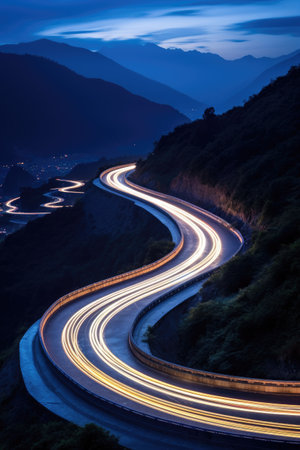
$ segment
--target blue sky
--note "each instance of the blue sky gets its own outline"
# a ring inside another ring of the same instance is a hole
[[[5,0],[0,1],[0,43],[4,43],[26,41],[46,37],[65,41],[93,49],[99,48],[102,40],[117,40],[140,39],[166,47],[177,47],[187,50],[195,49],[200,51],[217,53],[226,58],[231,59],[250,54],[257,56],[276,56],[289,53],[300,48],[300,0],[202,0],[198,1],[166,0]]]

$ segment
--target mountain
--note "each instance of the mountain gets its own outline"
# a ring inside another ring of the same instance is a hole
[[[242,222],[252,229],[251,239],[246,239],[245,250],[212,275],[200,292],[201,301],[177,324],[178,342],[164,335],[164,342],[175,343],[170,352],[177,355],[175,362],[210,371],[242,376],[300,380],[300,309],[299,305],[300,277],[300,184],[299,180],[300,166],[300,66],[291,69],[287,75],[277,79],[252,98],[242,107],[236,107],[220,116],[207,112],[204,119],[179,127],[172,133],[161,138],[155,149],[146,160],[138,164],[135,180],[209,207],[229,216],[235,225]]]
[[[240,105],[252,95],[258,93],[263,87],[267,85],[273,80],[282,75],[286,75],[290,68],[300,64],[300,51],[290,57],[284,59],[278,63],[266,70],[261,74],[246,87],[227,102],[226,103],[226,110],[233,106]]]
[[[56,63],[37,56],[8,54],[0,53],[0,140],[2,161],[28,155],[47,156],[55,154],[80,153],[100,156],[114,156],[120,154],[144,154],[151,149],[153,141],[179,124],[189,120],[169,106],[157,104],[135,95],[116,85],[99,79],[87,79]]]
[[[29,187],[33,186],[36,180],[32,175],[23,168],[19,166],[12,166],[9,170],[5,178],[2,186],[2,190],[4,194],[9,195],[19,194],[20,188],[25,187]]]
[[[202,53],[198,51],[184,51],[180,49],[165,49],[153,44],[134,41],[124,41],[102,42],[98,51],[128,68],[158,81],[166,84],[209,105],[213,105],[219,112],[224,110],[223,102],[237,93],[250,83],[265,70],[282,60],[282,58],[255,58],[251,56],[247,56],[232,61],[224,59],[218,55],[210,53]]]
[[[169,87],[163,84],[136,73],[124,67],[107,57],[97,52],[93,52],[89,50],[45,39],[25,43],[6,45],[0,46],[0,52],[19,54],[28,54],[46,57],[56,62],[65,66],[79,74],[91,78],[99,78],[119,85],[133,93],[144,97],[157,103],[170,105],[189,117],[194,119],[200,117],[205,109],[205,105],[192,98]]]

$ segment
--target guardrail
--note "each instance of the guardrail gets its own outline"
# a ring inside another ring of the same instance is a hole
[[[193,436],[205,435],[211,438],[214,434],[222,438],[233,438],[237,440],[241,439],[243,444],[245,443],[245,439],[252,441],[272,442],[280,444],[294,444],[296,440],[282,439],[272,436],[265,437],[261,436],[245,434],[229,431],[231,430],[224,431],[216,429],[208,429],[204,426],[199,425],[195,426],[184,423],[177,422],[173,420],[160,417],[146,413],[141,412],[137,410],[113,401],[101,396],[86,388],[72,378],[58,366],[56,364],[45,350],[40,340],[42,351],[42,355],[48,360],[51,369],[56,376],[74,392],[80,396],[89,403],[97,406],[101,405],[105,407],[105,411],[109,410],[114,414],[126,414],[125,417],[128,421],[128,413],[134,418],[138,418],[139,422],[142,421],[147,424],[163,425],[164,431],[167,426],[169,431],[184,431]]]
[[[234,376],[195,369],[180,365],[164,360],[142,350],[135,341],[134,334],[140,320],[151,310],[168,298],[183,290],[190,285],[207,277],[213,273],[214,269],[184,284],[156,299],[140,311],[133,323],[128,339],[130,349],[135,357],[144,364],[161,373],[164,373],[178,379],[195,383],[230,389],[254,392],[285,394],[296,394],[300,395],[300,381],[291,381],[253,378]]]

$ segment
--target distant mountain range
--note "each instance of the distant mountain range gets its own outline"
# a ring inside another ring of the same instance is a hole
[[[56,63],[41,57],[0,53],[0,133],[1,161],[8,161],[28,155],[43,156],[66,153],[81,153],[97,155],[97,157],[147,153],[152,147],[153,141],[189,119],[169,106],[157,104],[138,96],[132,94],[118,85],[101,80],[85,78]]]
[[[151,43],[143,43],[139,40],[123,41],[102,42],[98,51],[128,68],[155,80],[166,84],[206,104],[214,106],[218,111],[222,112],[229,106],[234,106],[231,99],[236,99],[236,105],[240,104],[244,98],[259,92],[262,87],[270,82],[274,71],[264,72],[274,66],[284,62],[280,72],[275,72],[275,76],[286,74],[290,67],[289,61],[294,55],[287,55],[276,58],[256,58],[249,56],[234,60],[226,60],[218,55],[210,53],[202,53],[198,51],[185,51],[178,49],[165,49]],[[263,73],[265,74],[261,82],[253,82]]]
[[[99,78],[119,85],[130,91],[131,93],[139,95],[157,103],[170,105],[192,119],[201,117],[206,105],[172,88],[161,83],[148,78],[124,67],[107,57],[97,52],[93,52],[89,50],[45,39],[41,39],[32,42],[16,44],[12,44],[0,46],[0,52],[19,54],[28,54],[46,57],[56,62],[65,66],[79,74],[91,78]]]

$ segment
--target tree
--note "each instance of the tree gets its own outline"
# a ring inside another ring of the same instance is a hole
[[[215,109],[214,107],[210,107],[206,109],[205,110],[203,114],[203,119],[205,120],[209,120],[215,117]]]

